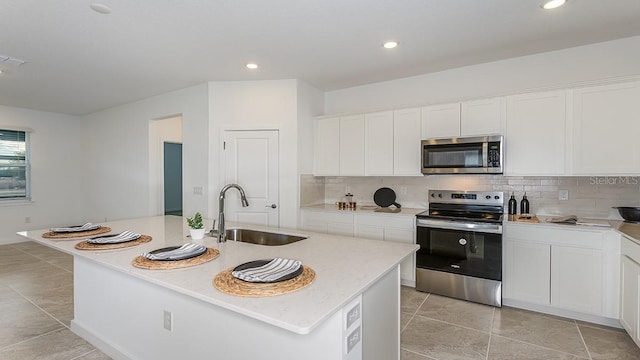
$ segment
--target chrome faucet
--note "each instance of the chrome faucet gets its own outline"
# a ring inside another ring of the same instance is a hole
[[[218,243],[226,242],[225,221],[224,217],[225,201],[225,192],[231,188],[236,188],[240,194],[242,207],[246,207],[249,206],[245,193],[242,187],[237,184],[228,184],[223,187],[220,192],[219,197],[219,208],[218,227],[218,231],[214,230],[215,226],[215,219],[213,223],[212,229],[209,234],[212,236],[218,237],[217,238]]]

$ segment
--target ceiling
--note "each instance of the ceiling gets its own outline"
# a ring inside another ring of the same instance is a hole
[[[327,91],[525,55],[640,35],[640,0],[569,0],[564,7],[551,11],[540,9],[541,0],[202,0],[132,0],[60,1],[20,0],[0,2],[0,54],[27,61],[21,66],[0,63],[0,104],[54,112],[81,115],[209,81],[231,81],[300,78],[321,90]],[[105,15],[91,10],[89,4],[98,1],[112,9],[111,14]],[[391,38],[401,43],[395,50],[386,50],[380,45]],[[252,72],[243,66],[248,62],[256,62],[261,66]]]

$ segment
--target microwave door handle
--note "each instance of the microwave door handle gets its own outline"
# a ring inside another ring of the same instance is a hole
[[[488,142],[486,141],[485,140],[482,144],[482,163],[484,169],[487,169],[488,165]]]

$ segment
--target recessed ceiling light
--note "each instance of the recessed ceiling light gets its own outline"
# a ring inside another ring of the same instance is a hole
[[[541,7],[546,10],[549,10],[557,8],[563,5],[568,1],[566,0],[546,0],[542,3]]]
[[[398,42],[396,41],[388,41],[383,44],[384,49],[385,48],[388,49],[392,49],[398,46]]]
[[[253,70],[258,68],[259,67],[258,64],[254,63],[248,63],[244,65],[247,67],[245,68],[251,69]]]
[[[111,9],[105,5],[104,4],[96,3],[92,3],[90,6],[91,9],[101,14],[109,14],[111,13]]]

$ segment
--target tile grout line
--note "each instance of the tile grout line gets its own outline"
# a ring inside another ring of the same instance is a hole
[[[427,295],[423,301],[417,306],[415,311],[411,314],[411,316],[407,322],[401,330],[401,333],[407,328],[409,324],[413,319],[416,315],[418,311],[426,301],[427,299],[431,294],[429,293],[427,293]]]
[[[572,356],[578,359],[585,359],[575,354],[551,348],[536,344],[517,339],[497,334],[494,334],[495,337],[498,337],[506,339],[520,343],[530,345],[539,348],[552,351],[554,352]],[[592,360],[591,358],[588,359]]]
[[[488,360],[490,351],[492,338],[493,332],[493,327],[495,320],[495,318],[496,308],[492,309],[492,316],[489,334],[489,339],[487,347],[486,355],[485,360]]]
[[[59,323],[65,328],[69,329],[70,331],[70,327],[68,326],[59,319],[54,316],[50,313],[45,310],[22,293],[9,285],[9,288],[15,292],[38,309]],[[72,286],[74,285],[72,284],[70,285],[63,286],[63,287]]]
[[[65,330],[66,326],[60,328],[54,329],[45,333],[38,335],[32,337],[6,346],[1,348],[0,347],[0,352],[3,352],[12,348],[13,347],[41,337],[51,334],[58,331]]]
[[[575,325],[581,340],[584,346],[587,353],[589,359],[592,360],[592,357],[588,347],[579,326],[578,326],[577,322],[573,321]]]
[[[97,347],[96,349],[95,347],[94,349],[87,352],[83,354],[77,356],[69,360],[76,360],[81,358],[94,352],[98,351]]]

